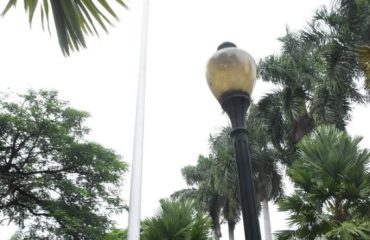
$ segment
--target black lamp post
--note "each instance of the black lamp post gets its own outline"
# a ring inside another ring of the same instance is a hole
[[[247,131],[244,126],[247,110],[250,104],[250,95],[254,86],[256,78],[256,65],[254,60],[251,55],[241,49],[237,48],[235,44],[229,42],[225,42],[218,47],[217,51],[210,59],[207,65],[207,82],[212,92],[220,103],[223,109],[228,115],[231,121],[232,129],[231,135],[234,140],[240,192],[243,219],[245,236],[245,240],[261,240],[259,224],[257,212],[251,165],[247,135]]]

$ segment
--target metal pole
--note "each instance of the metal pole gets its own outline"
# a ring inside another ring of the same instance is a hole
[[[255,194],[253,181],[252,168],[250,158],[247,136],[247,131],[244,127],[245,121],[245,116],[250,103],[250,99],[248,95],[242,92],[232,92],[221,97],[220,101],[223,108],[230,118],[233,130],[231,134],[234,139],[235,147],[236,162],[237,164],[241,203],[245,236],[245,240],[261,240],[260,230],[256,206]]]
[[[128,240],[140,240],[140,228],[141,206],[142,171],[143,148],[144,130],[145,97],[146,64],[147,46],[148,19],[149,9],[149,0],[144,0],[143,5],[143,10],[141,34],[140,64],[139,67],[139,77],[137,87],[136,114],[134,140],[133,155],[131,173],[131,183],[130,196],[129,209],[128,232]]]

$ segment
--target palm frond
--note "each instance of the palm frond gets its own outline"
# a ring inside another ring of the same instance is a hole
[[[341,238],[339,239],[347,240],[366,239],[370,239],[370,222],[358,223],[352,221],[350,222],[344,222],[339,226],[326,233],[325,236],[329,239],[331,239],[339,236]]]
[[[37,7],[40,11],[42,26],[44,28],[45,19],[49,30],[50,15],[53,18],[57,35],[61,49],[64,55],[70,55],[70,51],[77,51],[82,47],[86,47],[85,34],[94,34],[98,35],[98,31],[96,27],[98,25],[105,31],[107,32],[107,25],[111,25],[111,18],[118,20],[118,16],[109,3],[105,0],[100,0],[96,1],[90,0],[24,0],[24,5],[25,9],[28,14],[29,23],[32,23]],[[18,1],[16,0],[9,0],[1,15],[4,16],[11,8],[16,6]],[[114,2],[123,7],[127,8],[127,5],[121,0],[115,0]]]
[[[199,240],[210,240],[209,232],[210,224],[210,219],[200,212],[195,211],[193,201],[184,201],[162,200],[161,199],[160,204],[161,205],[154,216],[146,219],[143,223],[143,231],[141,239],[148,240],[168,239]]]
[[[284,197],[279,203],[279,210],[289,212],[288,223],[297,230],[280,232],[278,239],[295,239],[293,237],[300,239],[313,239],[324,236],[330,239],[370,239],[370,231],[363,231],[368,228],[369,211],[370,201],[370,194],[368,165],[370,161],[370,154],[367,149],[361,150],[358,145],[362,138],[351,138],[346,132],[340,131],[333,126],[322,126],[303,139],[298,146],[300,151],[299,158],[292,166],[288,173],[294,184],[295,190],[291,196]]]

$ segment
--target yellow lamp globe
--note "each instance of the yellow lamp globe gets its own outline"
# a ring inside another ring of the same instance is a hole
[[[213,94],[219,101],[224,94],[234,92],[242,92],[247,94],[250,96],[254,87],[256,79],[256,64],[252,56],[244,50],[237,48],[235,44],[229,42],[225,42],[218,47],[218,51],[209,59],[207,66],[206,76],[208,84]]]

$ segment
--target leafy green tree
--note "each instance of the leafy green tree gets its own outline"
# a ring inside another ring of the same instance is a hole
[[[19,101],[10,102],[4,97],[0,102],[0,213],[1,221],[11,222],[26,230],[27,236],[32,239],[100,239],[111,228],[113,223],[109,218],[109,213],[118,213],[126,207],[119,195],[119,189],[122,183],[122,176],[127,170],[127,164],[123,162],[115,152],[98,144],[84,139],[89,130],[83,124],[89,114],[69,107],[67,103],[57,99],[57,91],[41,91],[37,92],[31,91],[19,96]]]
[[[209,240],[211,239],[209,235],[211,223],[209,217],[195,210],[193,201],[188,201],[160,200],[160,208],[154,216],[145,220],[142,224],[142,234],[141,239],[146,240],[170,239],[173,240]]]
[[[112,18],[118,20],[118,16],[113,9],[112,2],[114,2],[126,8],[124,1],[118,0],[110,1],[110,3],[106,0],[98,0],[100,1],[89,0],[24,0],[24,6],[28,14],[30,24],[32,23],[34,16],[39,8],[43,29],[45,26],[44,22],[47,21],[47,27],[50,31],[49,23],[51,18],[53,18],[57,35],[62,52],[66,55],[69,55],[71,50],[78,50],[82,47],[86,47],[85,35],[90,34],[94,34],[98,35],[98,30],[96,26],[99,25],[103,30],[107,32],[107,25],[111,25]],[[1,15],[5,15],[9,11],[11,7],[16,6],[18,0],[9,0]]]
[[[321,126],[310,135],[304,138],[299,145],[299,158],[293,164],[288,173],[294,184],[294,190],[293,194],[282,199],[279,205],[281,211],[285,211],[290,213],[288,221],[294,230],[286,230],[278,232],[278,239],[316,239],[320,237],[329,240],[349,239],[353,240],[370,239],[370,174],[369,170],[370,152],[365,149],[360,149],[359,145],[361,138],[352,138],[345,132],[339,130],[332,126]]]

